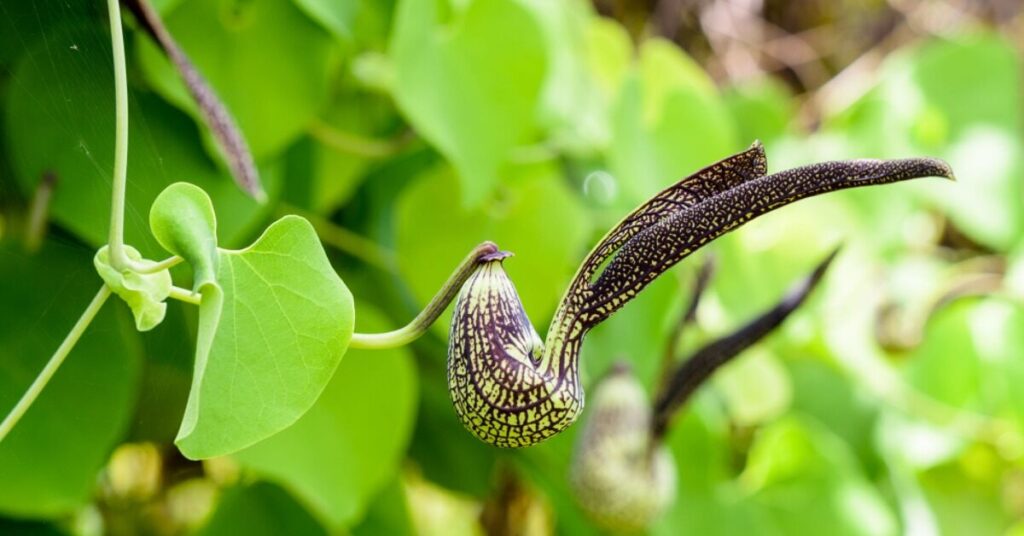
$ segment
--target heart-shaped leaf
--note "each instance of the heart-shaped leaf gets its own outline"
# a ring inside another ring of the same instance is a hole
[[[390,51],[395,63],[394,97],[414,127],[452,162],[458,172],[462,187],[462,201],[468,206],[475,206],[485,199],[497,182],[499,169],[509,150],[523,139],[532,125],[540,97],[548,61],[544,34],[536,13],[519,0],[479,0],[471,2],[402,1],[396,17]]]
[[[311,18],[322,25],[326,29],[339,41],[343,43],[350,41],[353,35],[353,29],[360,6],[361,1],[346,1],[342,2],[326,0],[293,0],[293,2]]]
[[[351,294],[332,268],[312,226],[302,218],[288,215],[271,225],[253,245],[242,251],[220,250],[216,281],[202,285],[196,360],[191,391],[176,443],[188,458],[206,458],[230,453],[251,445],[293,424],[312,406],[329,381],[346,350],[353,330],[354,311]]]
[[[700,168],[710,160],[726,155],[735,148],[734,133],[728,112],[717,93],[711,80],[695,62],[670,43],[656,39],[646,42],[640,50],[636,71],[626,80],[612,113],[612,139],[617,140],[609,148],[608,161],[625,194],[624,199],[627,205],[646,198],[685,175]]]

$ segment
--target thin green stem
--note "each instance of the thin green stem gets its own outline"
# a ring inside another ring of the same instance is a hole
[[[319,142],[335,150],[368,158],[385,158],[398,152],[412,140],[412,136],[404,134],[393,139],[383,140],[375,139],[340,130],[320,119],[314,119],[308,129],[309,134]]]
[[[137,262],[130,259],[127,267],[139,274],[150,274],[159,272],[173,267],[184,261],[183,257],[176,256],[172,256],[155,263],[149,264]]]
[[[195,305],[201,305],[202,296],[201,295],[190,290],[175,286],[171,286],[170,298]]]
[[[475,270],[477,265],[481,258],[499,253],[497,246],[491,242],[483,242],[477,246],[467,255],[438,292],[431,300],[421,313],[414,318],[412,322],[401,328],[390,332],[374,334],[354,333],[350,342],[351,348],[372,349],[384,349],[397,347],[410,343],[424,333],[443,312]]]
[[[104,284],[82,314],[40,373],[0,425],[0,443],[31,406],[61,365],[86,329],[95,317],[111,293],[110,289]]]
[[[112,193],[111,216],[109,234],[110,264],[116,269],[121,270],[131,265],[125,253],[123,241],[126,182],[128,149],[128,103],[126,65],[122,25],[118,0],[107,0],[110,25],[115,88],[115,133],[114,166],[112,182]]]

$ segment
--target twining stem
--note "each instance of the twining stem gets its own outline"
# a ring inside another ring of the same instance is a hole
[[[350,342],[351,348],[374,349],[381,349],[392,348],[408,344],[423,334],[436,319],[441,315],[476,268],[477,263],[483,258],[490,255],[498,254],[499,250],[494,243],[487,241],[476,246],[459,265],[435,296],[431,300],[423,311],[408,324],[400,329],[385,333],[371,334],[354,333]]]
[[[54,375],[86,329],[95,317],[111,293],[110,289],[104,284],[92,300],[40,373],[0,425],[0,441],[1,443],[10,431],[14,427],[29,408]]]
[[[115,89],[115,133],[114,166],[112,182],[112,197],[110,226],[108,239],[111,265],[116,269],[123,270],[134,265],[124,251],[124,219],[128,145],[128,103],[126,65],[122,25],[118,0],[107,0],[108,7],[113,55],[113,62]]]
[[[368,158],[384,158],[395,154],[407,145],[414,137],[409,134],[403,134],[393,139],[379,140],[339,130],[320,119],[314,119],[308,129],[309,134],[319,142],[335,150]]]
[[[151,264],[146,264],[136,263],[136,266],[132,266],[134,272],[141,274],[147,274],[156,273],[174,267],[185,260],[181,257],[175,255],[158,262]]]
[[[134,261],[126,255],[124,247],[124,220],[126,189],[128,149],[128,96],[125,51],[119,4],[118,0],[107,0],[108,7],[113,55],[113,62],[115,89],[115,133],[114,168],[112,183],[111,217],[108,242],[111,266],[120,271],[128,269],[143,274],[154,273],[179,263],[181,259],[172,257],[155,264],[148,264]]]
[[[190,290],[175,286],[171,286],[170,298],[195,305],[201,305],[202,296],[201,295]]]

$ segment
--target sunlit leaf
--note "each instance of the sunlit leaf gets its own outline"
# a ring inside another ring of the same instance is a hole
[[[769,145],[775,138],[785,133],[794,119],[797,111],[791,94],[783,84],[774,78],[766,78],[730,87],[723,95],[724,102],[737,128],[738,139],[744,141],[757,139]]]
[[[929,323],[922,345],[916,350],[908,361],[906,372],[908,381],[923,392],[936,399],[956,407],[976,407],[981,387],[981,365],[970,332],[966,329],[971,307],[967,302],[961,302],[940,313]]]
[[[345,41],[351,39],[356,12],[359,7],[360,1],[352,1],[340,2],[324,0],[293,0],[295,4],[311,18],[329,30],[338,41]]]
[[[935,40],[902,50],[883,65],[878,85],[850,108],[828,122],[836,131],[841,129],[863,148],[866,156],[888,157],[896,154],[923,153],[946,158],[957,171],[958,183],[953,188],[920,189],[922,197],[933,200],[969,236],[991,247],[1006,249],[1020,236],[1019,230],[1024,224],[1024,191],[1018,178],[1024,162],[1021,157],[1019,127],[1022,115],[1020,81],[1016,74],[1020,60],[1019,54],[1008,40],[993,34],[981,32],[956,36],[948,40]]]
[[[683,177],[728,154],[737,146],[729,116],[710,79],[695,62],[673,45],[665,41],[654,39],[646,42],[640,50],[638,63],[634,72],[626,81],[612,115],[612,135],[615,142],[609,149],[608,158],[611,168],[626,196],[627,206],[646,198]]]
[[[771,425],[760,433],[750,451],[747,467],[740,480],[754,491],[752,498],[765,508],[766,513],[777,525],[784,534],[810,534],[827,525],[833,533],[856,535],[895,535],[899,531],[894,514],[879,492],[864,477],[854,457],[843,442],[826,430],[810,421],[793,416],[785,418]]]
[[[787,410],[792,400],[792,384],[787,372],[775,355],[763,349],[752,349],[742,357],[722,368],[711,381],[723,396],[732,419],[738,424],[747,426],[764,423],[777,417]]]
[[[195,370],[189,400],[175,444],[190,458],[206,458],[238,451],[291,425],[312,406],[334,373],[351,337],[354,313],[351,294],[330,265],[311,225],[302,218],[288,216],[272,224],[252,246],[240,251],[221,251],[216,284],[210,283],[200,289],[202,294]]]
[[[540,22],[523,0],[476,0],[469,2],[429,2],[406,0],[400,4],[390,46],[395,68],[394,94],[398,104],[415,128],[452,162],[458,173],[461,188],[458,194],[466,206],[478,206],[496,186],[500,169],[512,147],[523,142],[533,124],[548,61],[545,39]]]
[[[1009,526],[1011,519],[1000,503],[1006,500],[1000,492],[1004,484],[999,482],[999,461],[994,454],[981,448],[965,453],[957,463],[948,464],[929,471],[920,476],[920,483],[942,534],[1000,534]]]

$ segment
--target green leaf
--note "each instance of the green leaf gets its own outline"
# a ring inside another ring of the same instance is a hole
[[[1024,222],[1024,190],[1019,179],[1023,164],[1019,126],[1022,120],[1021,83],[1017,74],[1021,56],[1011,42],[995,33],[978,32],[928,41],[895,54],[883,64],[878,85],[852,106],[827,122],[831,130],[843,132],[862,146],[866,156],[891,157],[917,153],[946,158],[957,172],[958,182],[942,188],[918,186],[920,197],[938,205],[967,236],[987,246],[1005,251],[1017,240]]]
[[[978,300],[964,299],[951,303],[935,313],[926,326],[923,343],[913,352],[904,371],[908,382],[927,395],[953,407],[973,410],[992,415],[1009,415],[1024,426],[1024,396],[1018,387],[1024,379],[1024,365],[1020,360],[1020,349],[1024,347],[1024,332],[1019,327],[1024,324],[1024,307],[1009,300],[993,297]]]
[[[262,0],[227,3],[198,0],[185,0],[165,17],[165,25],[234,116],[257,160],[276,154],[302,133],[326,99],[333,41],[323,29],[307,17],[292,1]],[[194,104],[185,91],[183,84],[164,54],[149,38],[137,39],[139,58],[146,79],[170,102],[198,117]]]
[[[750,141],[758,139],[767,144],[784,134],[797,114],[794,100],[787,87],[776,78],[765,78],[731,87],[723,96],[724,101],[737,128],[739,141]]]
[[[141,274],[129,269],[118,271],[110,263],[108,246],[104,246],[94,256],[94,265],[100,276],[114,294],[118,295],[131,309],[135,318],[136,328],[140,331],[149,331],[162,322],[166,312],[166,300],[170,293],[172,282],[170,272],[166,269],[150,274]],[[128,258],[147,266],[155,264],[155,261],[143,260],[139,252],[131,246],[124,246],[124,251]]]
[[[755,493],[751,497],[761,505],[783,534],[813,534],[828,526],[830,533],[848,535],[895,535],[899,531],[894,514],[879,492],[867,481],[846,444],[812,421],[795,415],[784,418],[761,431],[751,448],[746,469],[740,480]]]
[[[523,141],[533,125],[548,62],[545,38],[536,14],[522,0],[478,0],[464,2],[404,0],[400,5],[393,31],[390,52],[395,64],[394,97],[412,126],[452,162],[459,174],[462,203],[473,208],[484,201],[498,181],[498,173],[510,150]]]
[[[68,30],[47,36],[20,60],[11,77],[17,81],[6,95],[5,139],[17,182],[26,197],[30,197],[45,172],[52,171],[57,179],[49,211],[54,221],[97,248],[106,243],[109,221],[114,134],[113,76],[108,46],[98,44],[95,33]],[[229,176],[215,165],[204,153],[193,122],[149,93],[129,91],[129,146],[125,240],[148,258],[158,258],[165,254],[146,228],[146,215],[154,199],[167,185],[184,178],[207,191],[220,215],[221,243],[234,247],[268,211],[239,191]],[[272,197],[280,186],[280,176],[273,170],[262,170],[263,181]]]
[[[402,192],[395,209],[396,249],[399,273],[412,290],[417,303],[424,304],[435,294],[462,257],[476,245],[485,240],[495,241],[502,249],[513,252],[515,256],[505,261],[505,268],[516,285],[530,318],[540,331],[552,314],[583,254],[582,250],[589,231],[589,222],[577,197],[562,184],[558,169],[549,163],[532,166],[516,166],[510,170],[510,177],[494,200],[474,210],[463,209],[455,196],[456,182],[450,170],[442,168],[422,176]],[[449,319],[445,316],[436,329],[446,331]]]
[[[87,3],[64,3],[59,0],[41,0],[34,2],[5,2],[3,6],[3,15],[0,19],[0,65],[6,68],[18,58],[32,42],[34,35],[49,33],[53,28],[79,25],[88,21],[96,8]]]
[[[326,28],[338,41],[347,42],[352,38],[352,30],[361,0],[341,1],[319,0],[293,0],[296,5],[308,16]]]
[[[613,48],[621,43],[614,40],[616,35],[601,35],[610,38],[604,41],[590,41],[592,22],[596,20],[588,3],[574,0],[565,2],[527,2],[541,24],[547,46],[549,61],[537,113],[537,124],[546,131],[550,145],[570,153],[587,154],[604,147],[609,142],[608,105],[611,99],[597,80],[596,74],[590,70],[589,60],[594,59],[598,62],[614,63],[624,55],[628,66],[630,47],[628,36],[623,49]],[[607,58],[596,58],[607,53]]]
[[[206,458],[226,454],[245,448],[293,424],[312,406],[333,375],[351,337],[354,313],[351,294],[332,268],[311,225],[301,217],[287,216],[272,224],[254,244],[243,251],[221,251],[216,282],[203,285],[195,368],[191,393],[176,443],[188,458]]]
[[[736,147],[731,120],[710,79],[697,64],[672,43],[659,39],[644,42],[635,71],[626,81],[612,114],[612,138],[616,141],[608,150],[608,162],[624,193],[623,201],[628,206],[645,199],[681,178],[732,152]]]
[[[415,533],[404,488],[397,474],[377,497],[369,507],[365,519],[358,525],[352,528],[351,533],[356,536],[374,536],[384,534],[396,536],[413,536]]]
[[[722,394],[732,419],[741,426],[748,426],[768,422],[784,413],[791,404],[793,389],[788,373],[774,354],[762,348],[755,348],[748,351],[741,357],[721,369],[711,380],[713,384]]]
[[[159,194],[151,207],[149,220],[150,228],[159,243],[168,251],[183,258],[192,266],[193,272],[194,288],[198,289],[204,284],[215,281],[217,268],[217,256],[216,217],[210,198],[202,189],[189,183],[176,183],[169,186]]]
[[[1008,467],[992,452],[984,452],[980,447],[954,463],[941,466],[923,473],[918,478],[941,534],[1002,534],[1016,516],[1012,506],[1011,492],[1006,491],[1007,482],[999,477],[1013,473],[1016,469]]]
[[[955,407],[970,407],[977,404],[981,386],[981,365],[968,327],[969,317],[973,308],[969,302],[960,301],[939,312],[927,327],[924,340],[907,362],[906,375],[908,382],[929,396]]]
[[[253,484],[232,488],[226,491],[213,515],[207,524],[195,533],[199,536],[218,536],[228,534],[243,534],[251,536],[274,536],[286,534],[290,536],[326,536],[327,532],[295,499],[282,489],[270,483],[258,482]]]
[[[710,287],[722,306],[719,314],[721,323],[708,327],[724,331],[771,306],[792,282],[802,277],[831,249],[839,244],[859,241],[872,242],[884,239],[885,231],[872,234],[861,231],[848,206],[846,191],[791,204],[785,210],[767,214],[721,238],[714,247],[717,258],[717,274]],[[814,296],[802,310],[815,306]],[[788,322],[780,329],[784,332],[790,328]],[[803,229],[801,233],[791,232],[795,228]],[[802,315],[802,311],[796,311],[796,319]],[[779,168],[772,164],[769,156],[770,168]]]
[[[311,130],[312,136],[296,144],[289,152],[289,174],[285,196],[289,202],[320,214],[329,214],[349,200],[364,179],[367,170],[376,159],[385,158],[398,147],[395,140],[404,135],[402,130],[396,130],[396,125],[402,125],[390,98],[361,91],[347,91],[337,97],[330,107],[322,111],[317,125]],[[369,147],[335,147],[324,137],[341,131],[361,141],[370,141]]]
[[[787,360],[786,364],[793,384],[793,410],[814,418],[847,443],[863,463],[869,462],[878,463],[878,457],[875,453],[876,427],[878,420],[878,400],[857,389],[851,383],[851,378],[847,377],[833,364],[817,359],[802,358]]]
[[[337,528],[345,527],[360,519],[372,498],[396,475],[412,430],[417,398],[417,377],[411,353],[404,348],[383,351],[353,350],[346,357],[314,406],[293,425],[279,433],[234,455],[242,464],[277,482],[301,499],[330,526]],[[393,328],[378,311],[364,304],[360,306],[357,324],[360,332],[382,332]]]
[[[439,485],[454,491],[482,497],[490,491],[490,481],[480,475],[493,475],[497,469],[500,452],[469,434],[452,409],[451,396],[446,383],[446,372],[444,368],[444,345],[438,345],[433,361],[438,365],[431,366],[421,360],[419,373],[421,390],[419,406],[413,440],[409,450],[409,458],[423,470],[423,477]],[[554,440],[569,434],[562,434]]]
[[[131,423],[131,429],[125,440],[132,442],[151,442],[171,445],[176,434],[187,400],[191,381],[195,349],[195,320],[197,309],[194,305],[178,301],[170,301],[168,307],[167,314],[160,328],[141,334],[145,359],[141,373],[139,393]]]
[[[586,31],[586,40],[588,71],[591,72],[596,82],[596,89],[600,91],[608,103],[614,101],[629,71],[634,51],[629,34],[622,26],[611,19],[596,16],[589,19]]]
[[[40,396],[0,446],[0,512],[19,517],[52,517],[68,514],[90,499],[98,474],[110,451],[127,429],[136,391],[141,354],[138,337],[124,309],[108,303],[93,321]],[[90,252],[82,247],[48,240],[36,255],[27,255],[20,247],[8,243],[0,247],[0,367],[0,415],[6,415],[29,386],[85,308],[101,283],[91,265]]]

